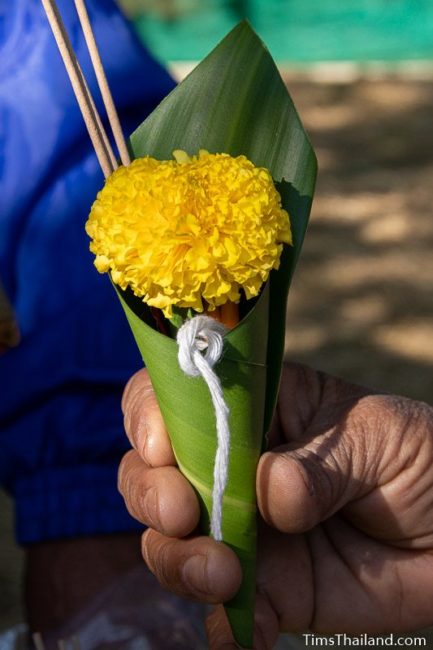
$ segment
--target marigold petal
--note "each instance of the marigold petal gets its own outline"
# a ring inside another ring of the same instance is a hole
[[[127,167],[119,167],[106,182],[105,187],[99,192],[86,225],[86,231],[92,239],[90,247],[95,256],[95,265],[100,272],[110,271],[113,281],[124,289],[128,286],[149,305],[162,309],[167,318],[171,316],[173,306],[188,307],[202,312],[204,299],[211,310],[227,301],[239,302],[242,290],[247,299],[258,295],[271,270],[278,267],[283,243],[292,244],[289,215],[281,206],[281,199],[267,169],[255,167],[245,156],[232,157],[227,154],[213,154],[203,150],[191,158],[186,152],[175,150],[172,161],[160,161],[147,157],[135,160]]]

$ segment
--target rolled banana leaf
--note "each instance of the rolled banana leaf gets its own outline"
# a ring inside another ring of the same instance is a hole
[[[227,333],[224,339],[224,355],[215,368],[222,383],[225,398],[230,409],[231,446],[228,483],[223,500],[223,539],[238,555],[244,573],[240,592],[225,606],[236,642],[244,648],[252,648],[255,592],[256,526],[255,473],[274,410],[283,361],[286,305],[289,286],[299,256],[307,225],[314,189],[317,168],[315,155],[288,93],[270,54],[247,22],[241,22],[171,93],[130,137],[130,146],[135,158],[148,155],[161,160],[171,159],[173,150],[181,149],[192,155],[204,148],[213,153],[244,154],[256,165],[269,169],[281,195],[283,206],[290,214],[294,242],[292,247],[285,246],[278,271],[272,271],[270,278],[256,302],[236,328]],[[173,446],[180,469],[196,489],[202,508],[202,531],[208,534],[216,447],[216,427],[214,411],[208,389],[201,378],[192,378],[183,374],[177,360],[178,347],[175,340],[155,330],[148,310],[137,297],[118,290],[119,297],[150,375]]]

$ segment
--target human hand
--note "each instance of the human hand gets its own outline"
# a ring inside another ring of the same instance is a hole
[[[259,527],[255,648],[272,648],[280,631],[345,632],[351,634],[408,631],[433,624],[433,409],[425,404],[389,395],[379,395],[301,366],[285,366],[276,415],[270,436],[270,450],[261,457],[257,474],[257,496],[261,518]],[[143,537],[143,556],[161,584],[180,595],[218,604],[234,596],[242,578],[237,558],[228,547],[209,538],[192,535],[199,521],[199,506],[192,487],[179,472],[148,375],[143,370],[131,379],[124,393],[125,429],[134,448],[122,459],[118,482],[131,514],[149,526]],[[211,649],[235,648],[222,607],[217,607],[208,620],[207,628]]]

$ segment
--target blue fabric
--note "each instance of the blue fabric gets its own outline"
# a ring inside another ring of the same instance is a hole
[[[0,1],[0,275],[16,311],[22,337],[20,346],[0,357],[0,483],[16,498],[17,538],[23,543],[74,535],[123,531],[138,527],[127,513],[116,489],[116,473],[119,460],[126,447],[119,402],[125,381],[142,365],[135,344],[107,277],[96,273],[83,224],[103,179],[59,54],[39,0]],[[111,0],[88,0],[87,4],[106,71],[125,132],[130,133],[173,87],[173,80],[143,48],[119,10]],[[97,96],[95,81],[72,1],[59,0],[59,7],[93,94]]]

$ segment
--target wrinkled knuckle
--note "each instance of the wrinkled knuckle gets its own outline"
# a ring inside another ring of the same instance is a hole
[[[146,564],[152,573],[155,574],[154,563],[154,556],[155,534],[151,529],[147,529],[142,535],[141,548],[142,556]]]
[[[209,650],[234,650],[239,647],[234,641],[228,623],[227,618],[221,605],[215,607],[211,613],[205,618],[205,629],[207,637],[209,641]]]
[[[349,419],[350,428],[359,436],[365,436],[370,437],[371,432],[380,433],[386,430],[393,416],[393,410],[391,406],[389,396],[381,395],[370,395],[359,400],[353,412],[353,417]]]
[[[282,471],[291,473],[298,497],[295,503],[291,508],[290,516],[287,521],[286,527],[288,533],[293,528],[298,531],[303,531],[311,529],[317,522],[319,514],[322,509],[321,502],[324,497],[324,487],[315,475],[317,468],[314,458],[311,455],[300,459],[295,456],[291,456],[284,459],[286,465],[282,467]]]
[[[135,450],[129,450],[122,458],[119,465],[118,474],[118,489],[121,494],[125,497],[126,487],[128,483],[129,479],[129,475],[131,471],[133,465],[136,459],[137,453]]]
[[[157,487],[150,485],[146,485],[141,482],[131,480],[127,485],[127,491],[125,499],[128,510],[132,516],[141,522],[157,530],[160,529]]]
[[[205,622],[205,628],[206,634],[209,639],[213,639],[217,628],[219,625],[219,619],[220,615],[218,612],[217,608],[214,608],[210,614],[206,617]]]
[[[358,434],[356,446],[365,445],[364,455],[367,461],[365,472],[373,483],[388,481],[403,469],[412,466],[423,451],[429,448],[432,442],[433,420],[433,409],[426,404],[403,397],[392,395],[378,395],[365,398],[356,408],[356,421]]]
[[[151,385],[147,385],[134,395],[130,403],[130,408],[125,412],[124,421],[125,430],[131,443],[137,450],[142,458],[147,461],[148,452],[147,445],[150,433],[150,425],[151,427],[150,415],[155,408],[156,403],[156,399]]]
[[[153,571],[162,586],[168,589],[173,589],[176,585],[176,581],[174,573],[178,574],[179,572],[177,568],[180,563],[175,562],[173,567],[173,543],[164,539],[159,541],[152,549],[152,561]]]
[[[142,518],[147,525],[157,529],[161,528],[159,508],[158,489],[154,486],[150,486],[143,489],[141,489],[137,495],[136,500]]]
[[[297,532],[308,529],[316,517],[315,504],[315,483],[311,480],[311,475],[301,458],[298,458],[292,453],[270,453],[263,458],[260,468],[258,498],[260,510],[266,522],[284,532]]]
[[[170,546],[170,541],[158,532],[151,529],[149,529],[142,535],[142,554],[145,561],[151,571],[158,579],[162,583],[161,578],[168,575],[168,570],[166,565],[168,556],[167,551],[167,547]],[[168,585],[168,581],[163,583]]]
[[[271,497],[273,505],[272,516],[281,532],[303,532],[311,529],[320,521],[330,515],[334,505],[338,499],[338,486],[339,472],[330,467],[329,463],[312,451],[305,449],[287,454],[282,454],[276,464],[276,475],[277,479],[274,483],[273,493]]]
[[[133,409],[130,413],[129,428],[127,431],[130,441],[144,460],[146,459],[146,442],[148,435],[148,425],[147,414],[142,402],[138,407]]]
[[[141,391],[136,391],[132,392],[132,388],[129,397],[126,403],[126,407],[124,409],[124,415],[123,422],[125,431],[131,443],[134,444],[135,438],[135,430],[137,422],[137,408],[139,405],[138,397],[141,395]]]
[[[142,398],[142,396],[149,392],[154,392],[148,371],[144,369],[135,374],[127,383],[124,393],[125,410],[136,407],[137,402]]]
[[[137,393],[138,393],[145,387],[150,383],[150,377],[146,369],[141,369],[132,376],[127,383],[124,389],[121,404],[122,410],[125,414],[131,406],[131,401],[133,401]]]
[[[300,476],[303,480],[306,492],[308,494],[310,506],[306,515],[306,529],[310,528],[319,521],[326,518],[332,514],[340,500],[346,488],[349,473],[347,469],[347,457],[342,461],[342,446],[340,445],[337,451],[330,449],[324,452],[318,450],[305,450],[297,465]]]
[[[136,451],[132,450],[126,454],[121,463],[119,470],[118,480],[119,490],[123,497],[129,513],[137,520],[153,527],[159,527],[159,504],[157,490],[155,486],[151,484],[148,474],[148,469],[139,457]]]

